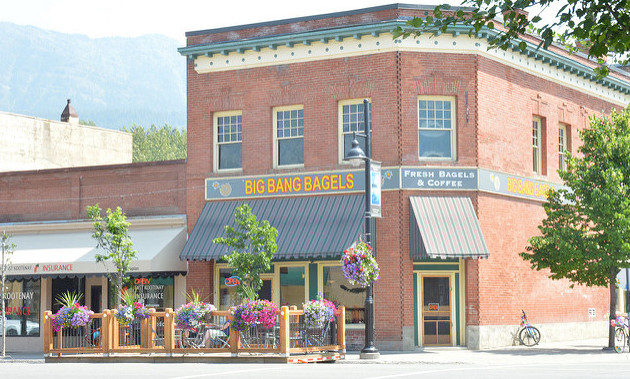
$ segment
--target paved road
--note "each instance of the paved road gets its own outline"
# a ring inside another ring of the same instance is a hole
[[[472,351],[462,348],[435,348],[403,353],[383,352],[380,359],[372,361],[358,360],[358,354],[350,353],[344,361],[331,364],[262,364],[224,363],[220,364],[200,363],[45,363],[41,357],[16,355],[10,360],[0,360],[0,378],[66,378],[70,376],[116,379],[129,378],[176,379],[231,378],[271,379],[284,378],[317,379],[350,378],[368,378],[373,379],[404,378],[507,378],[511,379],[528,378],[540,379],[545,378],[630,378],[630,353],[619,354],[601,350],[606,341],[601,339],[588,341],[576,341],[568,343],[545,344],[533,348],[515,347],[481,351]]]

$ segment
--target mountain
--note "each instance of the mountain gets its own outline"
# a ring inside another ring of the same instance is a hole
[[[92,120],[98,126],[113,129],[135,125],[150,127],[152,123],[160,126],[165,123],[181,128],[186,128],[186,60],[177,51],[179,45],[176,40],[160,35],[148,35],[132,38],[117,37],[92,39],[84,35],[59,33],[0,21],[0,111],[54,120],[58,120],[69,98],[82,121]]]

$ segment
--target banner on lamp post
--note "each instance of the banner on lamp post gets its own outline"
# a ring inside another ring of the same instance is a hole
[[[381,163],[379,162],[372,161],[370,168],[370,185],[371,189],[370,208],[370,216],[380,218],[381,216],[382,197],[381,194]]]

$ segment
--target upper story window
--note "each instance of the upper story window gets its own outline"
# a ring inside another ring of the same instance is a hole
[[[567,166],[566,163],[566,153],[568,149],[567,129],[567,125],[560,124],[558,130],[559,139],[558,144],[559,163],[558,167],[560,171],[561,170],[566,171]]]
[[[287,166],[298,166],[304,164],[304,143],[303,106],[280,107],[274,108],[274,132],[275,136],[274,141],[274,167]]]
[[[364,121],[364,106],[363,99],[355,99],[351,100],[339,101],[339,119],[340,129],[339,149],[340,155],[339,160],[341,163],[349,150],[350,150],[354,132],[362,134],[365,134]],[[372,124],[371,115],[371,103],[368,103],[368,127],[371,131]],[[365,137],[357,137],[360,147],[365,151]]]
[[[533,170],[535,173],[542,174],[542,140],[541,133],[542,125],[540,117],[533,117],[532,124],[532,131],[533,165]]]
[[[214,114],[215,135],[214,162],[214,167],[215,171],[224,170],[238,170],[242,169],[242,115],[241,111],[236,111],[232,112],[218,112]]]
[[[437,96],[420,96],[418,99],[418,135],[419,155],[420,159],[451,160],[455,159],[455,136],[456,132],[455,111],[455,101],[454,97]]]

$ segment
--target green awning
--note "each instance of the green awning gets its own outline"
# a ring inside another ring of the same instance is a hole
[[[469,197],[440,197],[419,196],[410,198],[410,248],[412,260],[419,260],[429,258],[486,258],[490,255],[471,201]]]
[[[213,238],[225,236],[224,225],[234,226],[234,212],[236,207],[248,203],[258,220],[268,220],[278,231],[276,260],[339,259],[343,251],[352,245],[359,237],[362,230],[364,210],[364,194],[359,195],[292,197],[271,199],[207,202],[180,256],[181,260],[221,260],[229,252],[227,247],[212,243]]]

